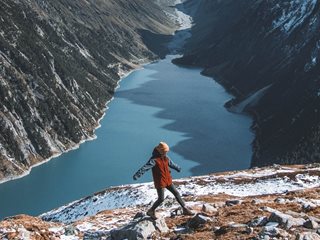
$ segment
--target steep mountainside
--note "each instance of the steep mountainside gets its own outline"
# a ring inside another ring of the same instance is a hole
[[[158,208],[156,213],[158,218],[155,222],[144,214],[156,198],[156,191],[151,183],[128,185],[111,188],[74,202],[37,217],[32,217],[24,215],[9,217],[0,222],[0,239],[118,239],[215,239],[295,239],[299,240],[308,239],[320,239],[320,171],[319,164],[315,165],[285,166],[278,166],[259,168],[243,171],[222,173],[181,179],[174,181],[178,190],[186,201],[187,206],[194,212],[194,216],[183,216],[177,202],[173,198],[172,194],[167,191],[164,203]]]
[[[297,163],[320,162],[320,69],[319,65],[320,43],[320,1],[314,0],[289,1],[275,0],[262,1],[258,0],[248,0],[240,1],[228,0],[220,1],[203,0],[199,5],[198,10],[194,15],[193,37],[186,48],[186,55],[174,62],[181,64],[201,66],[205,68],[204,74],[212,76],[237,97],[226,104],[233,111],[244,111],[253,115],[255,119],[252,128],[257,135],[253,145],[254,154],[251,166],[261,166],[273,163]],[[186,5],[192,5],[197,1],[189,0]]]
[[[173,31],[175,26],[169,19],[166,14],[155,1],[134,0],[130,1],[122,0],[95,1],[89,0],[54,0],[49,1],[33,0],[14,1],[10,0],[2,0],[0,6],[0,128],[0,179],[7,178],[23,173],[33,165],[77,145],[83,140],[94,137],[93,132],[104,112],[107,101],[111,99],[113,92],[122,73],[130,70],[141,64],[156,58],[166,51],[162,41],[166,40]],[[156,41],[158,47],[153,52],[145,45],[148,41],[148,36],[152,36],[152,42]]]

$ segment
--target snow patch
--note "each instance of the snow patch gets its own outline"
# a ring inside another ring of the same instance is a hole
[[[45,34],[43,30],[37,25],[36,26],[36,30],[39,35],[43,38]]]
[[[272,85],[272,84],[269,85],[257,91],[249,96],[238,104],[234,106],[232,106],[229,110],[236,113],[242,113],[246,107],[252,106],[256,105],[266,92]]]
[[[317,65],[320,54],[320,41],[319,39],[316,43],[316,45],[312,51],[311,54],[310,58],[310,62],[307,62],[304,67],[304,71],[307,72],[308,72]]]
[[[283,32],[288,33],[289,33],[298,26],[311,14],[314,9],[317,2],[317,0],[296,0],[292,1],[284,1],[279,3],[280,7],[281,10],[282,8],[282,13],[280,17],[277,18],[279,19],[274,20],[272,24],[273,29],[280,28]],[[288,4],[289,6],[286,5]]]
[[[272,168],[268,169],[259,169],[254,172],[249,171],[222,175],[210,175],[180,179],[175,181],[178,191],[183,195],[191,195],[195,196],[208,195],[213,195],[221,193],[239,197],[281,193],[309,188],[320,187],[320,177],[318,173],[312,175],[310,171],[320,171],[320,168],[314,168],[306,171],[288,168],[283,168],[277,169]],[[125,208],[139,206],[145,206],[153,202],[157,197],[156,191],[153,186],[153,183],[146,183],[142,184],[133,184],[110,188],[104,191],[62,207],[41,215],[42,219],[49,220],[60,221],[66,223],[70,223],[83,218],[83,217],[96,215],[99,211],[121,208]],[[250,181],[233,181],[240,178],[246,179],[250,177]],[[169,199],[173,198],[172,194],[167,193]],[[287,177],[285,173],[291,176],[295,173],[295,177]],[[282,177],[278,176],[277,173],[281,173]]]
[[[92,57],[88,50],[86,48],[82,47],[80,47],[77,43],[75,44],[81,54],[82,55],[87,59],[91,58],[92,60]]]

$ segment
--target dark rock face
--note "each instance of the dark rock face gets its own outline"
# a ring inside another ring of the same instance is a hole
[[[3,0],[0,7],[0,127],[0,179],[22,173],[38,162],[72,147],[84,140],[94,136],[94,130],[103,114],[106,103],[111,97],[119,79],[119,73],[130,70],[143,62],[157,58],[157,54],[163,53],[164,49],[157,49],[158,52],[153,52],[148,49],[139,33],[142,30],[145,34],[151,31],[160,36],[171,33],[173,27],[160,7],[152,1],[132,0],[88,1],[56,0],[52,1],[28,0],[19,1]]]
[[[194,18],[196,23],[193,29],[193,37],[189,43],[185,57],[175,60],[179,64],[204,66],[204,74],[212,76],[237,97],[226,104],[231,110],[244,111],[253,115],[255,120],[252,128],[256,135],[253,145],[254,153],[251,166],[261,166],[276,163],[286,164],[291,163],[320,162],[320,71],[319,63],[320,45],[320,2],[316,0],[292,1],[269,0],[269,1],[254,0],[234,1],[230,0],[222,1],[213,1],[207,0],[200,3]],[[190,0],[189,4],[195,1]]]

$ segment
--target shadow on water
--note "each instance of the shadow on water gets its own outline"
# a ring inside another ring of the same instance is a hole
[[[167,58],[155,64],[146,65],[146,69],[154,70],[151,76],[152,80],[144,83],[137,88],[117,91],[117,97],[127,99],[135,104],[156,107],[162,109],[154,116],[160,119],[173,120],[162,128],[172,131],[182,132],[186,138],[171,148],[172,150],[187,159],[199,163],[199,165],[190,170],[194,175],[205,174],[205,173],[248,168],[250,164],[251,152],[250,143],[252,139],[252,135],[249,130],[251,122],[249,117],[242,115],[238,115],[228,112],[223,106],[225,102],[231,98],[219,84],[212,80],[200,74],[201,69],[180,67],[170,63],[174,56],[167,56]]]
[[[156,54],[162,59],[169,53],[168,45],[171,41],[172,43],[173,35],[169,35],[157,34],[152,32],[148,30],[142,29],[137,30],[142,38],[143,43],[146,45],[149,50]]]

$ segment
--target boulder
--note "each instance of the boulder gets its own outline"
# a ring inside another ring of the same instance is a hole
[[[169,229],[166,223],[164,218],[163,217],[161,218],[156,219],[158,220],[153,221],[156,228],[156,229],[162,233],[166,233],[170,230]]]
[[[225,203],[226,206],[232,206],[240,204],[242,201],[238,199],[235,199],[231,200],[227,200]]]
[[[264,225],[266,226],[270,226],[277,227],[279,226],[279,223],[277,222],[268,222]]]
[[[263,240],[265,237],[266,236],[275,237],[279,235],[280,233],[279,229],[277,227],[269,226],[265,226],[265,228],[264,226],[259,234],[259,235]]]
[[[31,236],[30,232],[23,227],[19,228],[18,229],[18,236],[19,238],[17,239],[31,240]]]
[[[296,198],[296,202],[300,203],[303,210],[307,212],[317,208],[318,206],[314,203],[305,199],[298,198],[297,200]]]
[[[149,237],[157,230],[161,232],[168,232],[168,228],[164,220],[164,218],[159,218],[156,220],[152,220],[152,219],[148,217],[144,217],[131,221],[130,223],[123,227],[116,229],[115,229],[110,232],[111,236],[111,239],[117,239],[115,240],[122,239],[134,240],[139,239],[146,239]]]
[[[285,204],[286,203],[286,199],[278,197],[279,198],[277,198],[273,201],[280,204]]]
[[[273,226],[264,226],[259,234],[259,238],[257,239],[264,239],[262,240],[269,239],[292,239],[290,234],[286,231]]]
[[[253,204],[259,204],[264,203],[264,201],[260,199],[254,199],[250,202]]]
[[[217,208],[216,208],[209,204],[203,204],[202,209],[203,212],[211,214],[216,213],[218,211]]]
[[[78,231],[73,225],[69,225],[65,227],[65,231],[64,233],[66,236],[75,235],[79,232]]]
[[[313,229],[317,229],[319,228],[319,224],[317,222],[310,219],[308,220],[302,225],[306,228]]]
[[[286,214],[274,209],[267,207],[263,209],[269,212],[271,212],[271,214],[269,218],[269,222],[277,222],[286,229],[289,229],[294,226],[303,226],[303,225],[305,221],[303,218],[294,218],[293,216]]]
[[[233,228],[245,228],[249,227],[245,224],[231,222],[231,223],[228,224],[228,227]]]
[[[305,219],[309,219],[314,221],[318,223],[320,223],[320,219],[313,216],[309,216],[309,215],[303,212],[296,212],[289,210],[285,212],[287,213],[286,214],[292,215],[294,217],[301,217]]]
[[[267,224],[268,220],[268,218],[264,216],[260,216],[262,217],[257,217],[248,222],[248,226],[250,227],[254,227],[263,226],[266,224]]]
[[[296,236],[296,240],[320,240],[320,236],[316,233],[312,232],[302,232],[304,233],[300,233]]]
[[[191,228],[195,229],[200,227],[211,220],[210,218],[200,214],[195,215],[193,218],[190,219],[188,223],[188,227]]]
[[[108,239],[108,238],[110,235],[109,231],[86,231],[83,236],[83,240],[97,240]],[[64,238],[67,239],[74,239],[72,238]]]
[[[246,226],[248,227],[246,227],[244,232],[248,234],[252,234],[254,231],[252,227]]]

